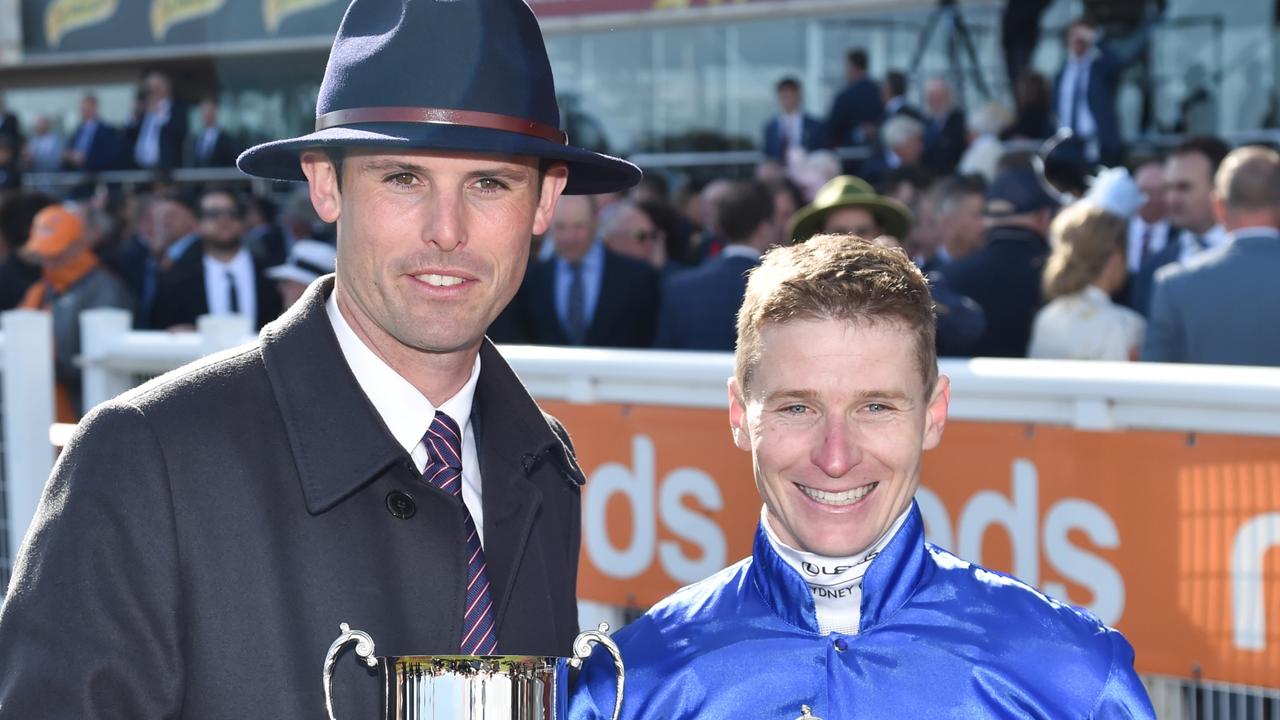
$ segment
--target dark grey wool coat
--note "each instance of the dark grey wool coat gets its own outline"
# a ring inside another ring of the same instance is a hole
[[[454,654],[459,643],[467,569],[461,500],[422,483],[407,453],[394,440],[345,363],[324,309],[333,278],[318,281],[291,311],[262,330],[259,342],[161,377],[96,409],[85,418],[51,475],[0,616],[0,718],[324,718],[321,664],[343,621],[372,634],[378,655]],[[501,653],[567,655],[578,628],[575,591],[580,535],[580,472],[562,427],[539,409],[501,356],[485,340],[473,411],[483,483],[484,533]],[[349,651],[338,664],[335,691],[338,718],[381,718],[380,685]]]

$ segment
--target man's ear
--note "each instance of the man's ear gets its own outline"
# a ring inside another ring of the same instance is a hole
[[[730,378],[728,382],[729,408],[729,416],[732,436],[735,444],[740,450],[751,451],[751,441],[747,418],[747,412],[743,395],[741,389],[738,385],[736,378]]]
[[[1216,221],[1220,224],[1225,224],[1227,211],[1225,203],[1221,196],[1215,191],[1211,194],[1212,200],[1212,208]]]
[[[949,406],[950,386],[948,377],[944,375],[939,375],[927,407],[922,445],[924,450],[930,450],[938,446],[941,440],[946,422]]]
[[[568,169],[565,163],[558,162],[550,165],[542,175],[541,190],[534,218],[533,235],[543,235],[549,228],[557,203],[567,184],[568,176]]]
[[[301,157],[301,167],[308,181],[310,199],[320,219],[327,223],[334,223],[339,219],[341,206],[337,170],[327,154],[318,150],[304,151]]]

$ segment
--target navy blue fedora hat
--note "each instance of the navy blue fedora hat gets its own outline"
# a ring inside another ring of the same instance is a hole
[[[243,172],[260,177],[304,181],[299,156],[305,149],[355,147],[387,150],[422,149],[534,156],[564,162],[570,168],[566,194],[595,194],[622,190],[639,183],[641,171],[630,162],[572,146],[562,130],[552,74],[538,22],[524,0],[354,0],[346,11],[333,44],[317,100],[315,131],[304,136],[260,144],[243,152],[236,163]]]

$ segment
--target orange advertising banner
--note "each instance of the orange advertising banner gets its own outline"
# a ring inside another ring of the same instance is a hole
[[[1056,597],[1087,608],[1125,633],[1136,649],[1138,671],[1280,688],[1280,440],[1272,438],[1138,431],[1092,432],[1041,425],[950,421],[940,448],[926,454],[919,501],[929,539],[969,560],[1013,574]],[[753,481],[750,456],[732,445],[726,411],[611,404],[542,403],[569,427],[588,481],[583,497],[583,551],[578,594],[583,600],[642,607],[749,554],[761,503]]]

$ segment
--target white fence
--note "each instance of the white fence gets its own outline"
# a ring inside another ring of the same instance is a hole
[[[20,543],[34,514],[40,493],[52,467],[55,452],[47,437],[54,418],[54,385],[52,323],[49,314],[33,311],[10,311],[0,317],[0,448],[4,460],[0,473],[0,577],[0,589],[7,587],[10,569]]]

